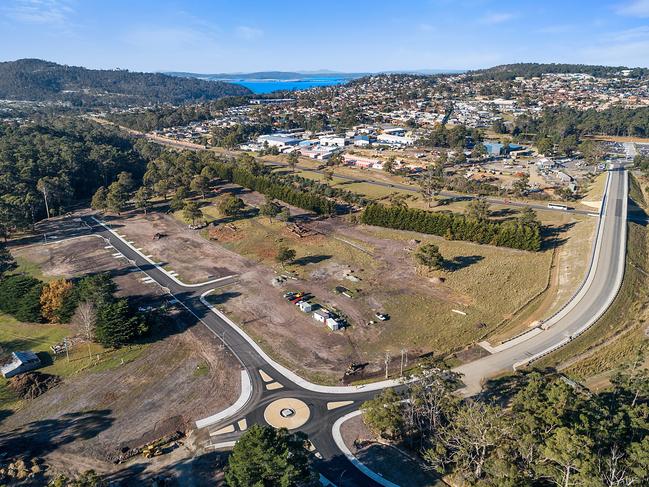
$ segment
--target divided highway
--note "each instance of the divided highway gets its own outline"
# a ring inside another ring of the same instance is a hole
[[[122,236],[91,216],[83,220],[100,236],[172,295],[225,344],[240,361],[245,380],[238,408],[229,417],[217,416],[200,422],[207,426],[213,443],[224,445],[234,442],[248,426],[255,423],[285,425],[306,432],[313,444],[318,470],[335,485],[342,478],[353,485],[394,485],[369,472],[371,479],[353,466],[337,446],[332,435],[332,429],[337,420],[358,409],[362,402],[374,396],[380,388],[399,386],[397,381],[389,381],[364,386],[329,387],[312,384],[275,362],[234,323],[213,309],[203,296],[236,278],[230,277],[197,285],[185,285],[146,257]],[[491,355],[454,369],[464,374],[467,395],[479,392],[481,383],[485,378],[528,362],[562,345],[594,323],[606,310],[616,295],[621,284],[625,262],[628,183],[626,170],[615,167],[609,172],[606,197],[602,209],[590,272],[582,288],[560,313],[546,321],[547,329],[538,330]]]

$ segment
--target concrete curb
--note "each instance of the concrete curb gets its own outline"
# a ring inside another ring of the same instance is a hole
[[[250,378],[248,372],[245,370],[241,370],[241,392],[239,397],[236,402],[227,408],[211,416],[195,421],[197,428],[203,428],[219,422],[229,417],[234,415],[244,407],[248,402],[252,395],[252,387]]]
[[[514,370],[529,364],[562,347],[576,338],[587,330],[598,321],[609,308],[617,296],[622,283],[625,270],[625,266],[626,252],[621,252],[618,256],[618,272],[612,287],[616,291],[610,294],[606,300],[601,306],[597,313],[572,334],[563,339],[559,342],[538,353],[518,362],[513,365]],[[625,223],[620,234],[620,239],[626,247],[627,229],[627,224]],[[624,199],[628,199],[628,193],[629,183],[628,176],[624,179]],[[598,237],[598,246],[594,260],[595,268],[599,257],[601,238]],[[626,223],[627,219],[627,204],[624,204],[622,218]],[[604,212],[608,212],[608,200],[606,207],[603,206],[600,224],[604,216]],[[593,279],[591,279],[587,286],[583,286],[579,293],[587,291]],[[601,225],[599,230],[603,231],[604,225]],[[573,300],[578,302],[577,295]],[[607,183],[607,195],[608,193],[608,181]]]
[[[166,270],[146,256],[125,239],[107,225],[95,217],[91,216],[92,219],[122,241],[126,245],[144,259],[180,286],[191,288],[196,288],[217,283],[221,281],[235,277],[234,275],[226,276],[216,279],[195,284],[185,284],[170,272]]]
[[[332,428],[332,434],[334,441],[339,449],[352,464],[365,475],[381,485],[387,487],[400,487],[399,485],[389,481],[384,478],[379,474],[375,472],[366,466],[355,457],[344,442],[340,429],[343,423],[363,413],[361,410],[356,410],[338,419],[334,424]]]

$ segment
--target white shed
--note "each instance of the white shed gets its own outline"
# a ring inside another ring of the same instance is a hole
[[[337,331],[343,327],[341,322],[335,319],[336,318],[329,317],[326,321],[326,325],[333,331]]]
[[[297,305],[301,311],[307,313],[311,312],[313,308],[312,304],[306,301],[301,301],[297,303]]]
[[[330,316],[328,311],[324,309],[317,309],[313,314],[313,318],[317,321],[322,323],[326,323],[327,320]]]
[[[21,351],[17,352],[13,352],[11,362],[2,366],[0,370],[5,378],[9,378],[24,372],[40,367],[41,361],[35,353],[30,351]]]

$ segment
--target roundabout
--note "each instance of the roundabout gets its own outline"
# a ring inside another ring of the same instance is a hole
[[[289,430],[297,429],[303,425],[309,420],[311,413],[307,404],[300,400],[295,398],[282,398],[274,401],[269,404],[264,411],[264,419],[270,425],[276,428],[285,428]]]

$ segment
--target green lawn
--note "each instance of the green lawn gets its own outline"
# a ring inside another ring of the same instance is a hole
[[[22,351],[29,350],[37,353],[46,364],[39,371],[60,376],[66,378],[82,372],[97,372],[112,369],[137,358],[145,349],[147,345],[136,345],[116,350],[107,350],[97,344],[91,344],[90,351],[92,355],[92,361],[89,357],[87,344],[83,343],[71,347],[68,359],[64,353],[56,357],[50,350],[50,346],[60,342],[67,336],[71,336],[75,333],[66,325],[38,324],[22,323],[7,315],[0,313],[0,346],[6,354],[16,351]],[[0,377],[0,408],[7,409],[14,409],[20,406],[20,401],[6,388],[7,380]]]

